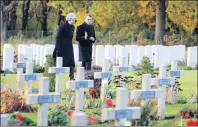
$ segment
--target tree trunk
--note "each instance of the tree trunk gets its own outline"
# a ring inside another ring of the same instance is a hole
[[[157,44],[163,44],[164,40],[163,42],[163,37],[165,34],[165,8],[166,10],[165,4],[166,0],[157,0],[156,3],[156,30],[155,37]]]
[[[28,15],[29,17],[28,11],[29,13],[30,0],[24,0],[22,10],[22,30],[25,30],[28,24]]]
[[[16,12],[17,5],[15,5],[10,13],[10,20],[8,25],[9,25],[10,30],[16,30],[17,17]]]
[[[0,8],[1,6],[1,40],[0,40],[2,44],[5,43],[7,43],[7,31],[8,27],[7,29],[9,18],[9,13],[18,2],[18,0],[13,0],[15,1],[0,1],[1,3]]]
[[[48,10],[47,6],[48,0],[44,0],[46,1],[41,1],[42,5],[42,12],[41,10],[42,14],[41,27],[41,28],[43,32],[43,36],[47,36],[48,35],[47,32],[47,12],[48,14],[47,10],[48,12],[47,8]]]
[[[59,10],[58,15],[58,19],[57,24],[58,26],[64,23],[65,21],[65,16],[62,16],[62,12],[63,11]]]

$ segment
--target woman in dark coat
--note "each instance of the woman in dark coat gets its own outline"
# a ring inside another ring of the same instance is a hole
[[[60,25],[58,29],[56,37],[56,41],[55,48],[53,54],[54,61],[56,64],[56,57],[63,57],[63,67],[70,67],[70,75],[69,73],[70,80],[74,80],[74,73],[75,63],[74,59],[73,44],[72,42],[74,30],[76,28],[72,25],[76,22],[76,17],[74,13],[69,13],[66,17],[66,22]]]

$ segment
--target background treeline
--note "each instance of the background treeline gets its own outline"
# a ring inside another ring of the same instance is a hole
[[[19,39],[23,42],[23,39],[43,39],[48,38],[45,43],[54,43],[54,37],[59,24],[64,23],[64,17],[67,13],[72,12],[76,13],[77,17],[77,21],[76,26],[83,22],[85,13],[89,13],[93,15],[94,23],[97,36],[98,42],[102,43],[121,44],[136,44],[136,43],[144,45],[149,44],[158,44],[156,32],[163,34],[162,43],[165,39],[167,45],[180,44],[185,44],[188,46],[196,45],[197,39],[196,37],[198,29],[197,15],[197,9],[198,3],[195,1],[170,1],[162,0],[165,6],[161,3],[154,1],[92,1],[88,0],[84,1],[78,1],[72,0],[64,1],[42,0],[38,1],[32,0],[1,0],[1,42],[9,42],[9,40],[13,41]],[[156,15],[163,17],[161,18],[156,18]]]

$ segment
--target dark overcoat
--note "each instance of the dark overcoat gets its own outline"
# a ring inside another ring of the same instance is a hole
[[[67,22],[65,23],[60,25],[57,32],[56,39],[55,48],[53,53],[53,57],[55,60],[56,56],[58,56],[63,57],[63,67],[71,66],[75,67],[74,54],[73,49],[73,45],[72,40],[75,27],[72,25],[71,25]],[[58,50],[58,54],[57,52]]]
[[[96,42],[94,41],[89,40],[90,37],[94,37],[95,41],[96,39],[94,27],[93,25],[88,25],[88,24],[84,22],[84,23],[78,26],[76,32],[76,40],[79,41],[79,61],[91,61],[92,59],[92,43]],[[85,30],[88,34],[87,40],[85,40]]]

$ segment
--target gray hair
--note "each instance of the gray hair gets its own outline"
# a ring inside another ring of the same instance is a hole
[[[76,20],[76,15],[73,13],[69,13],[66,17],[67,22],[68,21],[72,20]]]

